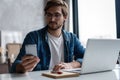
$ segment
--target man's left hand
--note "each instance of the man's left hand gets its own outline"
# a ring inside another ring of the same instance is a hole
[[[75,62],[67,63],[61,62],[61,63],[54,66],[53,71],[60,71],[60,69],[69,69],[76,68],[80,68],[81,64],[79,62],[73,61]]]

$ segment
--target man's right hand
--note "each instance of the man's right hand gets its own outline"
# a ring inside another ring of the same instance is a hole
[[[23,73],[28,72],[33,70],[40,60],[38,57],[31,55],[26,55],[22,58],[22,62],[16,66],[16,72],[19,73]]]

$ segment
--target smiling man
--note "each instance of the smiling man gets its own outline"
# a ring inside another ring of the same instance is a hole
[[[33,31],[27,34],[27,35],[24,40],[22,47],[18,56],[12,66],[11,71],[12,72],[20,72],[25,73],[23,72],[33,71],[44,70],[53,69],[53,71],[58,71],[61,69],[68,69],[77,68],[81,67],[82,60],[84,53],[85,50],[84,49],[77,37],[72,33],[68,32],[63,29],[64,23],[68,16],[68,6],[66,2],[61,0],[49,0],[46,5],[44,10],[45,12],[45,16],[47,25],[43,28],[39,30]],[[37,46],[37,56],[29,55],[26,54],[25,47],[26,45],[30,45],[28,44],[36,44]]]

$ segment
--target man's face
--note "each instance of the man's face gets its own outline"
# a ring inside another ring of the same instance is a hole
[[[52,7],[48,9],[46,15],[46,19],[48,26],[49,29],[52,30],[56,30],[62,27],[64,22],[66,18],[66,16],[63,16],[61,7],[59,6],[57,7]]]

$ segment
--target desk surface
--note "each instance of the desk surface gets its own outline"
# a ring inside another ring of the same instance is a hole
[[[120,80],[120,68],[116,68],[118,69],[115,69],[112,71],[103,72],[90,74],[81,75],[77,77],[64,78],[56,79],[59,80]],[[45,77],[41,75],[43,72],[48,72],[46,71],[35,71],[33,72],[28,72],[24,74],[0,74],[0,80],[55,80],[52,78]]]

